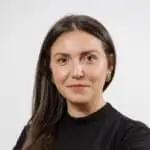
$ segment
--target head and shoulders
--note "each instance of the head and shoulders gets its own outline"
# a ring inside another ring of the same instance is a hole
[[[62,18],[55,23],[46,35],[42,45],[37,64],[36,74],[33,99],[33,112],[28,124],[29,130],[28,139],[25,145],[29,145],[34,148],[42,146],[41,142],[46,143],[51,138],[55,137],[55,131],[62,119],[66,113],[71,119],[80,120],[84,120],[84,118],[90,118],[99,114],[105,114],[107,116],[114,114],[114,119],[116,116],[119,126],[119,127],[130,124],[133,126],[140,124],[135,121],[126,117],[117,110],[108,102],[103,98],[103,92],[108,88],[114,77],[116,68],[116,50],[112,39],[109,33],[102,23],[91,17],[86,15],[70,15]]]

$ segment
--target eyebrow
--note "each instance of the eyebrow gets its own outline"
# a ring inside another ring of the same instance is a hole
[[[87,50],[81,51],[81,55],[83,55],[93,52],[99,53],[100,55],[100,52],[99,51],[95,49],[90,49],[92,50]],[[53,56],[61,55],[65,56],[69,56],[69,53],[57,52],[59,53],[57,53]]]

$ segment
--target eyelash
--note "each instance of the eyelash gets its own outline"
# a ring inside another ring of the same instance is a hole
[[[58,61],[56,62],[61,63],[61,61],[66,60],[68,59],[65,58],[60,58],[56,60]]]
[[[92,61],[88,62],[89,63],[93,62],[93,60],[97,60],[98,59],[96,55],[90,54],[92,55],[85,55],[84,58],[85,58],[92,57]],[[61,64],[62,62],[61,61],[67,60],[68,62],[67,57],[62,57],[58,59],[57,58],[57,62]],[[86,59],[84,59],[84,60],[85,60]],[[62,65],[63,65],[63,64],[62,63]]]
[[[87,55],[87,58],[91,57],[92,59],[97,60],[97,56],[92,54],[93,55]]]

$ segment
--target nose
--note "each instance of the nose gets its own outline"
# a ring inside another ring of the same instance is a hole
[[[77,79],[83,78],[84,76],[84,72],[82,64],[80,62],[76,62],[75,64],[74,62],[74,66],[73,64],[71,75],[72,73],[72,78]]]

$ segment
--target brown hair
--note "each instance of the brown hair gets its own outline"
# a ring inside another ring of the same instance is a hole
[[[108,64],[114,66],[111,75],[111,79],[105,83],[103,91],[107,89],[112,80],[114,76],[116,65],[116,54],[114,45],[112,40],[107,30],[100,22],[93,18],[89,16],[85,15],[70,15],[64,17],[57,21],[49,31],[46,36],[43,42],[39,56],[37,64],[35,82],[33,94],[33,109],[32,116],[28,123],[29,128],[27,132],[27,138],[23,146],[23,150],[41,150],[52,149],[52,144],[55,139],[57,126],[63,115],[66,110],[66,104],[63,96],[61,96],[54,84],[52,82],[52,73],[49,67],[51,57],[49,53],[52,45],[59,36],[64,33],[72,31],[76,29],[84,31],[89,33],[100,39],[102,41],[104,49],[108,59]],[[110,55],[112,56],[110,60]]]

